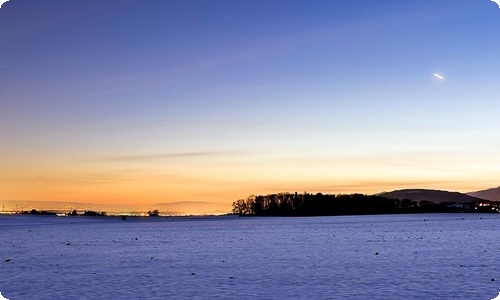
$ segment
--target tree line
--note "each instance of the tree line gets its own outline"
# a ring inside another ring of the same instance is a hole
[[[319,216],[352,215],[387,214],[404,213],[421,213],[444,212],[472,212],[478,209],[475,203],[462,203],[458,204],[451,202],[446,202],[436,203],[429,201],[414,201],[407,199],[394,199],[374,195],[352,194],[338,194],[340,195],[318,193],[314,194],[305,192],[301,194],[299,193],[282,193],[263,195],[252,195],[245,199],[240,199],[232,203],[232,210],[234,214],[244,215],[265,216]]]

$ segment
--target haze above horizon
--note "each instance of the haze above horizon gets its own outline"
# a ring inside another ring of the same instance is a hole
[[[85,1],[60,1],[10,0],[0,7],[0,200],[60,201],[150,207],[156,203],[190,201],[228,204],[247,195],[283,192],[374,193],[404,188],[431,188],[467,192],[498,186],[500,134],[499,101],[500,62],[496,49],[500,49],[500,9],[490,0],[418,1],[260,1],[137,1],[133,0]]]

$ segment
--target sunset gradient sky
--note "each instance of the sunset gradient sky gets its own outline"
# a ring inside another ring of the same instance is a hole
[[[106,1],[10,0],[0,7],[0,201],[15,200],[69,201],[91,203],[133,205],[148,207],[160,202],[201,201],[227,205],[248,195],[281,192],[372,193],[403,188],[434,188],[466,192],[498,186],[500,170],[500,8],[491,0],[439,0],[409,1],[393,0],[257,1],[113,0]],[[432,74],[444,76],[442,81]]]

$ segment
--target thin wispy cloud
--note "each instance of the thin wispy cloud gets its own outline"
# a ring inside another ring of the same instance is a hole
[[[117,94],[123,94],[132,92],[143,91],[181,85],[192,79],[192,75],[200,73],[204,71],[218,69],[254,59],[259,54],[252,51],[232,54],[221,54],[217,56],[209,57],[181,66],[166,68],[160,67],[154,70],[149,70],[140,72],[136,71],[126,71],[119,73],[109,71],[105,73],[101,72],[94,74],[88,85],[95,90],[88,96],[99,96]]]
[[[83,130],[85,131],[93,132],[96,131],[127,131],[142,130],[146,130],[165,127],[171,125],[166,123],[164,124],[152,124],[130,125],[114,126],[100,127],[94,127]]]
[[[100,161],[140,161],[159,160],[163,159],[186,158],[191,158],[214,157],[222,157],[238,155],[242,154],[242,152],[234,151],[195,151],[191,152],[182,152],[172,153],[158,154],[136,155],[127,156],[109,157],[98,159],[96,160]]]

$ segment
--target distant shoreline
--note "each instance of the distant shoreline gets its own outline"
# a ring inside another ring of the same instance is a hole
[[[203,218],[226,217],[238,217],[238,215],[230,213],[226,214],[214,214],[192,215],[166,215],[150,216],[142,214],[117,214],[95,215],[74,215],[76,216],[61,213],[51,212],[43,213],[39,213],[31,214],[33,213],[10,212],[5,212],[1,213],[0,212],[0,216],[14,216],[37,217],[54,217],[72,219],[95,218],[101,219],[112,218],[150,219],[180,218]]]

